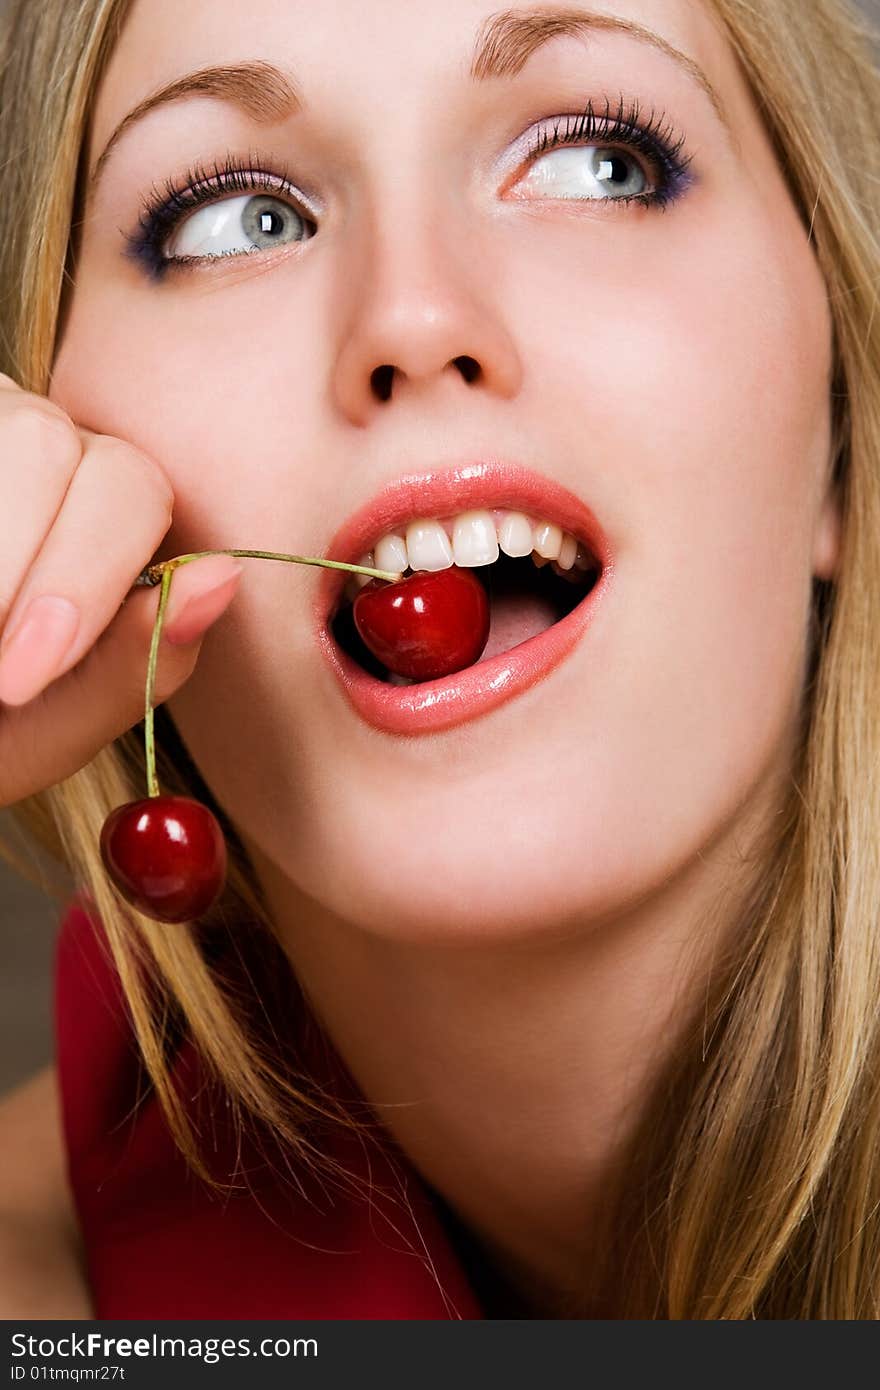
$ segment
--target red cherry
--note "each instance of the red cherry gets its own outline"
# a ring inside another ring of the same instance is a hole
[[[157,795],[121,805],[111,812],[101,829],[100,850],[106,870],[123,897],[140,911],[159,921],[174,923],[197,918],[217,899],[225,883],[227,857],[225,841],[218,822],[208,807],[190,798],[170,795]]]
[[[438,571],[417,571],[401,580],[391,583],[375,578],[362,587],[353,604],[353,617],[358,633],[369,650],[394,673],[423,681],[446,676],[475,663],[485,648],[490,631],[490,605],[485,589],[470,569],[454,566]]]

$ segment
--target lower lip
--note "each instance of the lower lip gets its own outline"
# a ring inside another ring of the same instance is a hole
[[[392,686],[368,674],[342,650],[330,631],[326,618],[321,618],[317,633],[320,645],[331,668],[355,711],[371,726],[386,733],[408,736],[439,732],[476,719],[535,686],[572,653],[589,628],[610,585],[611,571],[607,565],[594,587],[575,609],[548,629],[501,654],[446,677],[409,686]]]

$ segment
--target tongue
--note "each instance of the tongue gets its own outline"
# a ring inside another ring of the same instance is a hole
[[[482,661],[502,653],[547,629],[557,620],[558,610],[549,597],[530,591],[515,593],[496,593],[491,596],[491,626],[487,645],[478,661]]]
[[[508,650],[545,630],[557,620],[558,612],[552,601],[546,596],[530,592],[492,594],[490,601],[491,626],[487,644],[476,664]],[[398,686],[406,686],[416,683],[410,678],[390,673],[387,678],[389,683]]]

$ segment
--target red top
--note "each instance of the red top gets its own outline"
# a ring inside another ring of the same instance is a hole
[[[173,1141],[140,1059],[127,1008],[103,933],[76,898],[63,916],[56,945],[54,1003],[57,1059],[69,1175],[84,1241],[95,1313],[97,1318],[474,1319],[486,1316],[468,1279],[448,1209],[416,1173],[387,1130],[377,1127],[381,1142],[369,1144],[333,1125],[314,1143],[371,1183],[373,1201],[346,1194],[305,1170],[284,1181],[254,1136],[238,1150],[226,1107],[215,1089],[209,1108],[198,1110],[208,1082],[194,1047],[186,1040],[176,1046],[171,1072],[193,1116],[201,1115],[200,1153],[209,1154],[212,1172],[230,1179],[239,1155],[238,1192],[216,1194],[191,1172]],[[302,998],[291,971],[284,981],[304,1070],[342,1099],[358,1103],[358,1117],[376,1118]]]

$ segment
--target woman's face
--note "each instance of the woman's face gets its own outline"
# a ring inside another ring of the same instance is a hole
[[[561,32],[497,76],[471,77],[471,54],[497,9],[481,0],[237,4],[234,0],[136,0],[99,91],[87,152],[90,171],[124,116],[158,88],[196,69],[262,58],[294,75],[302,109],[285,114],[271,101],[249,111],[212,91],[159,105],[119,136],[85,210],[75,284],[50,393],[81,425],[130,440],[162,464],[177,495],[174,522],[159,555],[235,547],[322,556],[345,518],[400,476],[490,458],[525,464],[577,494],[597,516],[614,558],[612,580],[583,639],[543,681],[477,719],[403,738],[368,725],[347,701],[316,640],[311,609],[325,570],[248,559],[236,599],[168,708],[210,787],[294,907],[328,911],[372,932],[413,940],[490,938],[595,922],[648,899],[728,840],[785,764],[802,685],[812,575],[833,574],[839,536],[826,482],[829,467],[831,327],[823,280],[744,83],[709,7],[689,0],[621,0],[598,12],[647,27],[702,68],[718,98],[664,48],[617,27]],[[231,182],[187,225],[161,233],[165,249],[204,258],[151,276],[146,260],[124,254],[146,196],[228,158],[277,178]],[[612,118],[623,108],[689,166],[673,178],[624,132],[535,152],[535,139],[587,107]],[[672,194],[666,206],[619,201],[622,193],[657,188]],[[520,26],[514,52],[538,36],[535,24]],[[390,393],[377,388],[378,368],[393,369]],[[592,157],[613,144],[616,165]]]

